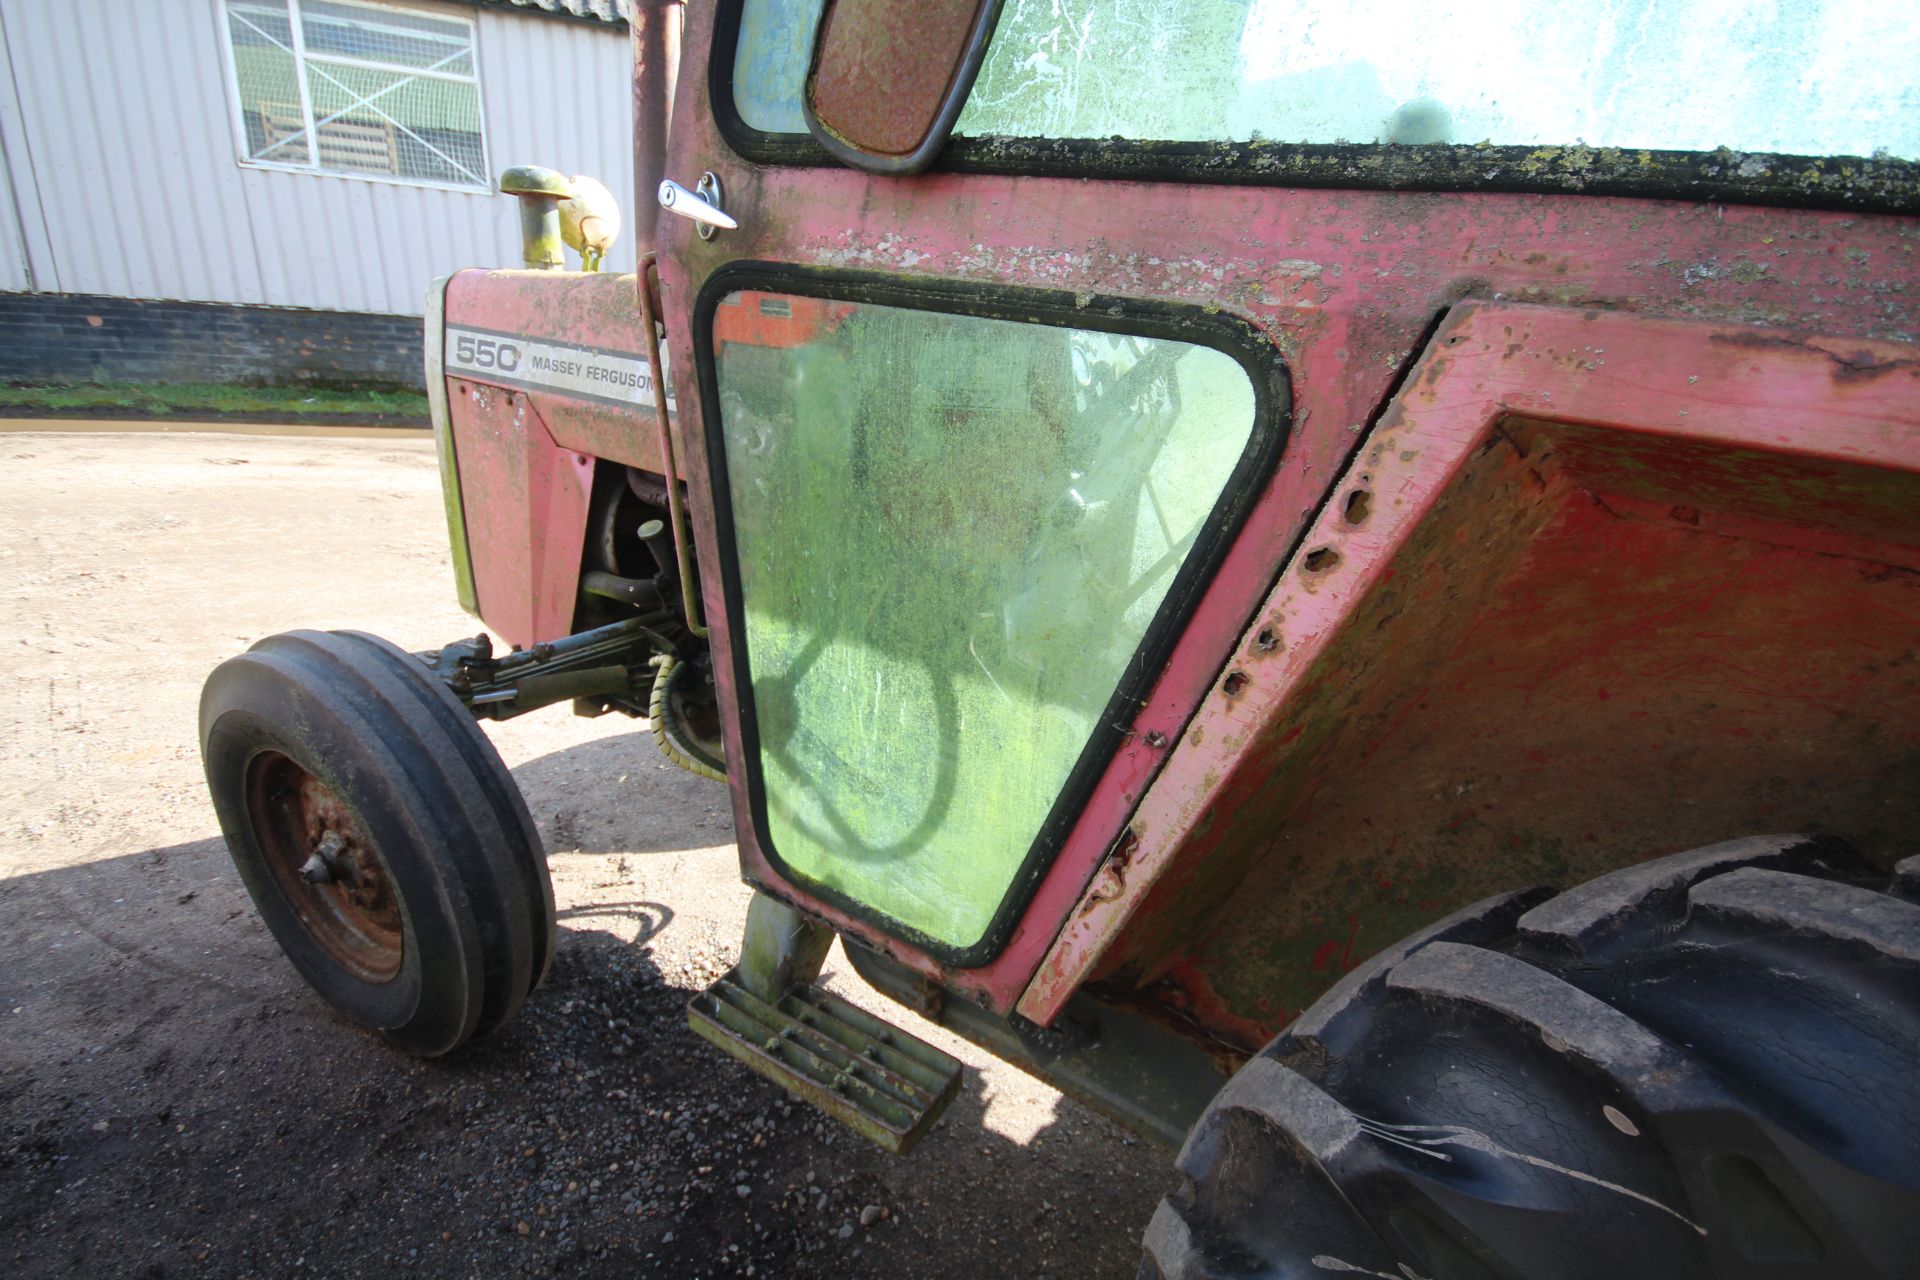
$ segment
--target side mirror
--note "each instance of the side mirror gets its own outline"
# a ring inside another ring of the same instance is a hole
[[[910,174],[926,168],[944,146],[978,74],[1003,0],[827,0],[815,36],[812,57],[802,101],[808,130],[834,158],[854,168],[881,174]]]

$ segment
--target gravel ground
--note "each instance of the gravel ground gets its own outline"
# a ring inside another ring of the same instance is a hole
[[[725,789],[673,770],[626,719],[574,720],[559,708],[490,729],[527,796],[550,853],[562,931],[555,971],[511,1027],[446,1059],[422,1064],[336,1019],[281,959],[231,869],[200,780],[194,709],[205,672],[264,633],[296,627],[358,627],[422,649],[475,629],[454,605],[429,444],[217,435],[0,435],[0,634],[12,655],[0,680],[0,1274],[107,1276],[1132,1276],[1139,1233],[1170,1176],[1168,1155],[867,990],[835,953],[827,985],[952,1051],[968,1065],[963,1095],[913,1157],[890,1158],[721,1056],[686,1030],[684,1001],[732,963],[744,910]]]

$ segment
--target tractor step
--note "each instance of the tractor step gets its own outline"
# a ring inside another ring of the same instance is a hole
[[[695,1032],[798,1097],[829,1114],[892,1153],[905,1154],[920,1140],[958,1091],[961,1067],[959,1061],[903,1030],[813,986],[795,984],[775,1006],[757,998],[740,983],[734,969],[688,1003],[689,1023]]]

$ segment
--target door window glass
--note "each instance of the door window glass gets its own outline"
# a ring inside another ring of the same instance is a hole
[[[802,94],[814,34],[825,0],[747,0],[741,5],[739,34],[734,49],[733,76],[734,107],[742,122],[751,129],[770,134],[807,134],[802,107]]]
[[[787,871],[952,949],[977,944],[1016,884],[1104,716],[1131,722],[1132,711],[1112,706],[1148,634],[1255,436],[1256,394],[1237,357],[1191,342],[759,291],[736,291],[714,309],[715,368],[750,712],[767,843]]]

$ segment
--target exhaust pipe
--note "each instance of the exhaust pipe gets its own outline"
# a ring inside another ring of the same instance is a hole
[[[566,176],[553,169],[535,165],[522,165],[507,169],[501,175],[499,188],[502,193],[516,196],[520,205],[523,240],[523,259],[527,268],[557,271],[565,265],[558,203],[574,194]]]
[[[633,124],[635,155],[635,236],[639,252],[643,255],[655,247],[659,211],[655,194],[666,173],[671,108],[675,97],[680,57],[684,0],[632,0],[630,23],[634,64],[633,93]]]

